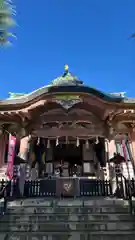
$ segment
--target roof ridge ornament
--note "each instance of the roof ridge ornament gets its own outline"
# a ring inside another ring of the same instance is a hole
[[[76,76],[72,75],[69,71],[69,66],[66,64],[64,67],[64,71],[63,75],[60,76],[53,80],[52,83],[53,86],[72,86],[83,85],[83,82],[79,80]]]
[[[69,67],[67,63],[64,67],[65,73],[69,72]]]

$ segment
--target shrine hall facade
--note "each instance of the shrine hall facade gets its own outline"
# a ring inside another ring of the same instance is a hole
[[[87,86],[75,76],[71,74],[66,66],[63,75],[57,78],[48,85],[38,89],[31,93],[27,94],[17,94],[11,93],[8,99],[0,100],[0,169],[6,169],[8,158],[8,154],[9,134],[16,136],[15,160],[17,155],[21,160],[32,168],[32,164],[35,159],[42,161],[44,167],[44,171],[50,174],[54,173],[56,165],[63,160],[65,174],[66,176],[66,165],[70,160],[82,167],[80,176],[93,176],[95,175],[100,178],[100,172],[103,168],[104,177],[109,178],[112,176],[111,168],[112,164],[112,159],[117,152],[126,160],[122,164],[124,173],[127,177],[126,167],[129,171],[130,177],[134,177],[135,153],[135,99],[127,98],[124,93],[105,94],[105,93],[89,86]],[[35,157],[35,145],[39,145],[38,156]],[[19,164],[16,159],[15,164]]]

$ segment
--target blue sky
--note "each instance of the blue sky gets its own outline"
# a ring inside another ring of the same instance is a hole
[[[135,0],[67,0],[33,0],[13,0],[17,9],[17,14],[16,18],[18,26],[13,30],[17,36],[17,41],[13,40],[13,46],[9,48],[0,49],[0,63],[1,79],[0,98],[6,98],[9,91],[14,92],[30,92],[38,88],[47,84],[56,77],[63,73],[64,65],[67,63],[71,72],[79,77],[87,85],[97,88],[106,92],[111,92],[126,91],[128,96],[135,97],[135,40],[127,38],[135,31]]]

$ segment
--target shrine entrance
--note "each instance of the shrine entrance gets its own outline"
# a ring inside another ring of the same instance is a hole
[[[54,147],[53,150],[53,160],[55,168],[54,171],[57,169],[57,165],[61,164],[63,171],[62,175],[66,177],[67,176],[73,176],[74,174],[78,174],[76,175],[80,176],[82,175],[83,161],[83,157],[82,144],[81,144],[78,146],[77,147],[74,143],[72,144],[66,144],[62,143],[64,144],[59,144],[59,145]]]
[[[77,167],[77,176],[87,177],[88,176],[95,176],[100,168],[106,166],[105,149],[105,143],[104,139],[106,135],[106,130],[104,121],[101,120],[99,108],[95,111],[95,107],[91,106],[87,102],[83,100],[81,96],[70,96],[68,95],[65,99],[65,95],[53,95],[49,101],[38,110],[33,122],[30,127],[31,136],[40,139],[44,139],[44,145],[43,149],[45,157],[45,170],[49,176],[54,176],[58,168],[58,165],[62,165],[63,176],[66,177],[73,176],[74,167]],[[75,98],[77,100],[74,102]]]

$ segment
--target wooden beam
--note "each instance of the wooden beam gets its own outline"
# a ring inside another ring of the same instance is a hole
[[[120,115],[115,117],[114,120],[114,122],[130,122],[135,121],[135,114],[129,115],[131,114],[123,114],[125,115]]]
[[[88,121],[92,122],[90,121],[94,120],[94,122],[99,122],[101,121],[96,121],[96,119],[93,119],[93,117],[89,115],[85,115],[79,116],[76,114],[72,115],[51,115],[53,116],[49,115],[46,115],[42,117],[42,115],[38,120],[38,122],[44,121],[47,122],[53,122],[57,121],[62,122],[68,122],[72,121],[71,122],[75,120],[78,121]]]
[[[67,137],[71,136],[75,137],[76,136],[105,136],[105,134],[103,130],[103,129],[94,128],[88,129],[75,129],[73,128],[65,130],[64,129],[60,129],[56,128],[57,129],[41,129],[33,131],[32,134],[33,135],[40,137],[48,138],[49,137],[55,137],[59,136],[60,137],[65,136],[69,136]]]

